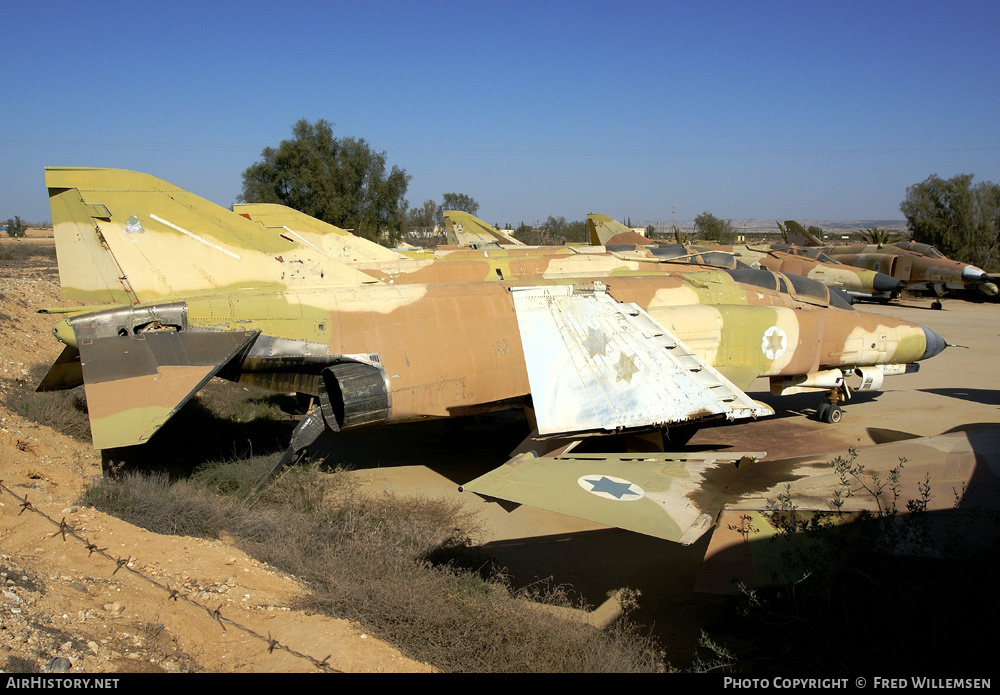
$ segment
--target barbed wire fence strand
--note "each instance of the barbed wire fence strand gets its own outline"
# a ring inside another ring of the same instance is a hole
[[[33,505],[26,494],[22,497],[6,485],[0,479],[0,490],[5,491],[18,501],[21,508],[18,517],[26,511],[32,512],[45,519],[57,529],[49,537],[61,536],[64,543],[71,538],[81,543],[88,552],[88,558],[94,555],[109,561],[115,565],[112,576],[123,570],[165,592],[168,601],[182,601],[205,612],[225,631],[227,625],[239,630],[251,637],[262,642],[267,652],[272,653],[276,650],[284,651],[295,657],[309,662],[322,671],[332,673],[343,673],[327,663],[332,654],[321,660],[296,650],[274,638],[270,632],[265,636],[233,619],[222,614],[223,603],[214,609],[190,596],[161,582],[129,565],[141,559],[133,556],[116,557],[107,552],[108,548],[102,548],[77,532],[63,517],[58,521],[47,513]]]

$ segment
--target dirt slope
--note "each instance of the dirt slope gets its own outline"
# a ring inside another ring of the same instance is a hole
[[[37,307],[62,305],[49,240],[2,240],[0,247],[0,613],[0,671],[48,670],[96,673],[166,671],[229,672],[395,672],[432,671],[428,665],[412,661],[347,622],[304,613],[291,607],[304,588],[294,579],[257,562],[226,542],[157,535],[77,504],[84,487],[101,474],[99,456],[90,446],[23,419],[3,404],[9,391],[30,385],[32,366],[52,363],[62,347],[49,336],[54,317],[36,314]],[[49,254],[33,254],[29,244],[49,245]]]

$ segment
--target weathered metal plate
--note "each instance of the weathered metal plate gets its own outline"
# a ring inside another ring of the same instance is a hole
[[[548,434],[601,430],[608,431],[655,426],[719,416],[733,419],[773,414],[770,408],[751,399],[711,365],[689,350],[684,344],[635,304],[619,303],[608,295],[602,282],[585,285],[512,288],[515,307],[539,433]]]
[[[239,353],[257,336],[257,332],[151,332],[136,336],[106,337],[81,342],[80,353],[94,447],[100,449],[129,446],[145,442],[195,393],[223,366]]]

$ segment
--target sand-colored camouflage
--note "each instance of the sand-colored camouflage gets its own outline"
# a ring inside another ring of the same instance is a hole
[[[627,257],[643,257],[654,256],[666,259],[685,259],[697,263],[708,263],[725,267],[736,267],[737,262],[755,268],[761,268],[790,275],[796,275],[812,279],[856,297],[871,299],[888,300],[902,289],[902,283],[885,274],[872,270],[860,269],[835,259],[818,249],[790,244],[723,245],[712,243],[684,244],[658,244],[641,236],[621,223],[605,215],[589,213],[588,220],[592,243],[599,242],[614,249],[618,253]]]
[[[986,272],[974,266],[949,259],[933,246],[910,241],[887,245],[861,244],[826,246],[822,250],[843,263],[888,274],[905,284],[906,289],[913,291],[931,292],[942,298],[950,292],[970,291],[992,296],[998,294],[998,288]]]
[[[67,347],[40,388],[85,386],[95,447],[106,449],[143,444],[212,376],[313,397],[314,405],[296,428],[280,467],[325,430],[534,406],[540,432],[550,436],[670,430],[711,420],[757,417],[771,412],[743,392],[756,377],[769,378],[776,394],[810,390],[828,394],[828,421],[840,420],[840,403],[851,394],[844,377],[857,372],[865,389],[879,388],[885,375],[901,374],[944,349],[946,343],[932,331],[911,322],[857,312],[821,283],[758,268],[723,269],[649,261],[657,272],[545,277],[553,258],[619,258],[604,252],[532,256],[531,249],[501,249],[511,261],[541,263],[539,272],[484,281],[395,282],[380,280],[333,257],[322,237],[341,234],[282,227],[284,234],[156,179],[113,170],[55,169],[47,171],[61,277],[65,294],[106,304],[66,310],[53,332]],[[428,268],[450,264],[437,259]]]

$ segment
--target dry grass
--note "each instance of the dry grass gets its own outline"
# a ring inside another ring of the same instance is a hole
[[[27,376],[13,380],[4,393],[4,405],[12,411],[30,421],[48,426],[61,433],[80,441],[86,441],[91,437],[86,402],[82,387],[69,390],[39,393],[34,390],[37,384],[41,381],[48,369],[48,365],[34,365]]]
[[[164,476],[131,475],[101,482],[86,492],[85,502],[153,531],[213,537],[225,530],[244,551],[309,583],[313,592],[302,607],[357,621],[369,631],[399,646],[406,654],[448,672],[615,672],[664,670],[663,652],[634,625],[624,621],[604,632],[530,609],[500,576],[483,577],[465,566],[474,550],[475,520],[454,504],[435,500],[363,494],[344,471],[325,472],[315,465],[293,468],[250,504],[245,499],[274,457],[207,464],[189,479],[171,482]]]
[[[6,265],[30,268],[42,268],[54,270],[56,265],[56,255],[54,243],[50,240],[19,239],[3,238],[0,241],[0,261]]]

